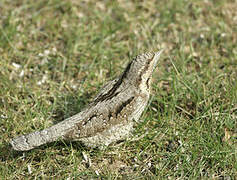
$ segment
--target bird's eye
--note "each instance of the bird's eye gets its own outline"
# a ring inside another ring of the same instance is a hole
[[[148,78],[146,82],[147,88],[148,90],[149,88],[149,84],[150,78]]]

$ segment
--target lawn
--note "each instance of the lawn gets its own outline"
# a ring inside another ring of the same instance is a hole
[[[20,0],[16,1],[6,0],[0,0],[0,179],[158,179],[235,179],[237,175],[237,6],[236,0],[201,0],[189,1],[183,0],[115,1],[70,0],[66,1],[54,0],[42,0],[34,1]],[[133,57],[147,51],[156,51],[163,48],[164,52],[153,75],[152,94],[148,106],[142,116],[142,123],[136,125],[135,129],[130,138],[124,141],[112,144],[103,150],[84,147],[80,142],[66,142],[60,141],[42,146],[27,152],[16,152],[11,149],[9,142],[11,138],[45,128],[77,113],[90,102],[105,82],[118,76]]]

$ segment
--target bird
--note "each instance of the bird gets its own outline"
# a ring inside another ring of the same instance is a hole
[[[17,151],[28,151],[47,143],[56,141],[60,139],[72,141],[79,141],[89,147],[105,147],[114,142],[125,139],[130,136],[135,124],[142,121],[140,118],[148,103],[151,91],[151,86],[152,74],[156,67],[163,49],[156,52],[147,52],[136,56],[130,61],[121,75],[105,84],[91,102],[80,112],[50,127],[40,131],[36,131],[26,135],[19,136],[10,140],[10,143],[13,149]]]

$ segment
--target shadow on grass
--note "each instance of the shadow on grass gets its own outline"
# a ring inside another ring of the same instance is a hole
[[[96,151],[99,149],[97,148],[92,148],[92,149],[87,147],[82,143],[80,141],[74,142],[58,140],[58,141],[53,142],[37,147],[34,149],[27,151],[16,151],[12,148],[10,144],[4,143],[2,147],[0,147],[0,162],[4,162],[8,161],[17,160],[18,158],[23,159],[28,156],[28,153],[31,156],[30,154],[36,158],[39,156],[43,155],[45,154],[47,149],[53,150],[51,151],[53,152],[57,152],[62,153],[66,151],[70,152],[72,149],[79,152],[88,151]],[[33,154],[37,154],[37,155],[37,156],[33,155]]]
[[[87,92],[81,96],[75,96],[75,94],[70,94],[59,99],[57,101],[56,107],[53,113],[54,124],[56,124],[80,112],[89,104],[89,100],[93,95],[90,93]]]

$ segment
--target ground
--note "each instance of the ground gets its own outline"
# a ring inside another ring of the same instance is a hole
[[[142,179],[146,178],[163,179],[235,179],[237,175],[237,33],[237,4],[235,0],[201,0],[191,1],[181,0],[159,1],[127,1],[123,0],[111,1],[41,0],[37,1],[17,0],[19,1],[4,0],[0,2],[0,140],[0,179],[30,179],[39,178],[48,179],[52,178],[65,179]],[[132,57],[147,51],[156,51],[162,48],[164,52],[153,75],[152,94],[149,104],[142,116],[142,123],[138,124],[130,139],[114,144],[102,150],[86,148],[78,142],[68,142],[58,141],[27,152],[14,152],[8,142],[13,137],[42,129],[73,115],[86,106],[104,83],[118,76]]]

